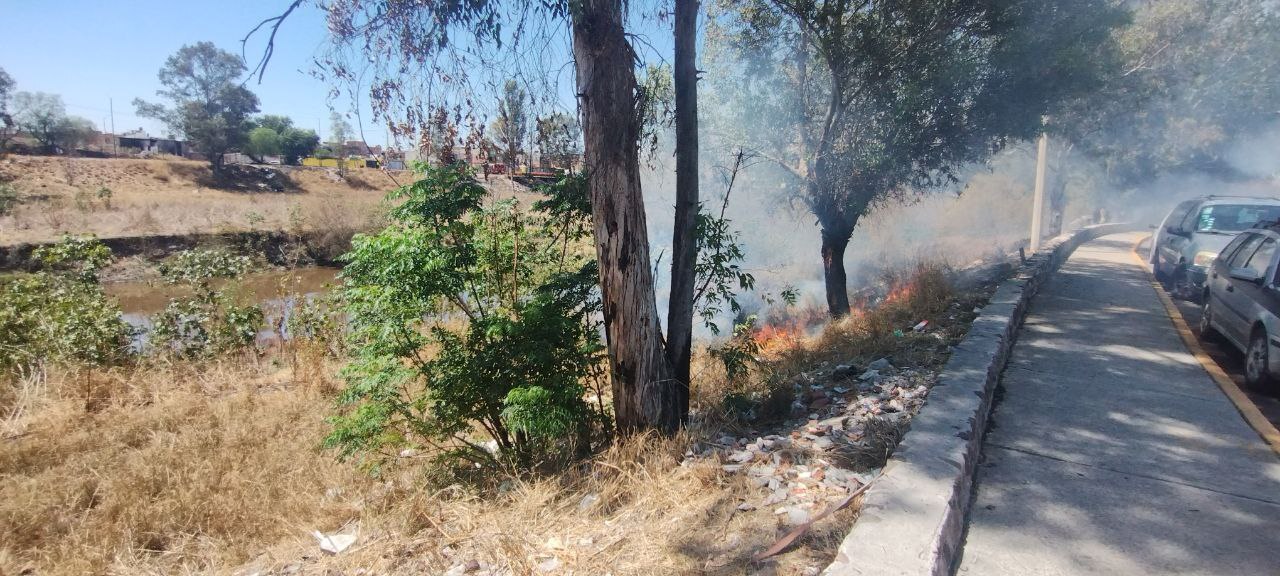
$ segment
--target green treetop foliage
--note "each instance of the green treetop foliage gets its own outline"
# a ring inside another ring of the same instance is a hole
[[[259,127],[253,129],[249,134],[247,143],[244,148],[244,152],[248,155],[260,161],[266,156],[271,156],[280,155],[282,150],[282,140],[280,134],[271,128],[265,127]]]
[[[13,78],[2,68],[0,68],[0,114],[8,113],[8,104],[11,92],[15,84]]]
[[[10,95],[15,85],[13,78],[2,68],[0,68],[0,153],[2,155],[9,141],[16,133],[16,129],[17,125],[10,112],[9,107]]]
[[[307,129],[287,128],[280,135],[280,149],[284,164],[296,165],[301,158],[314,154],[319,144],[319,137],[314,131]]]
[[[258,98],[238,81],[246,69],[240,57],[219,49],[211,41],[184,46],[166,60],[159,73],[159,79],[164,88],[156,93],[169,101],[169,105],[149,103],[139,99],[133,100],[139,115],[158,119],[166,123],[171,130],[186,137],[190,144],[208,158],[216,173],[223,167],[223,154],[238,150],[246,144],[252,124],[250,116],[258,110]]]
[[[507,80],[504,85],[502,95],[498,102],[498,113],[490,128],[491,133],[497,142],[497,146],[502,152],[503,163],[514,165],[518,160],[518,155],[524,151],[525,140],[530,134],[528,106],[528,93],[514,80]]]
[[[356,236],[341,275],[354,359],[345,372],[349,387],[340,396],[341,411],[326,444],[339,449],[342,457],[360,456],[374,470],[406,448],[427,447],[454,471],[475,471],[475,464],[513,469],[527,469],[591,449],[603,412],[584,401],[586,382],[599,381],[601,356],[594,261],[581,253],[580,241],[590,228],[584,221],[582,179],[566,179],[553,188],[538,212],[522,212],[513,201],[485,202],[487,192],[464,166],[429,167],[419,164],[420,179],[390,194],[392,224],[377,234]]]
[[[330,118],[330,130],[329,143],[332,153],[339,157],[345,157],[345,145],[348,140],[352,138],[353,128],[343,115],[335,111],[331,111]]]
[[[265,114],[254,119],[254,124],[258,127],[267,128],[278,134],[282,134],[287,130],[294,127],[292,119],[286,116],[278,115]]]
[[[255,120],[256,127],[249,133],[249,139],[245,152],[251,156],[280,155],[284,164],[296,165],[301,158],[313,154],[319,145],[319,138],[314,131],[295,127],[291,118],[278,115],[262,115]]]

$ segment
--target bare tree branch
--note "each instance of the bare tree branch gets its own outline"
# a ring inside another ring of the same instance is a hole
[[[267,43],[262,55],[257,64],[249,73],[246,82],[256,74],[258,75],[258,83],[260,84],[269,62],[274,52],[274,40],[281,25],[290,14],[306,0],[293,0],[285,11],[277,16],[265,19],[260,22],[241,39],[242,49],[242,59],[247,63],[245,53],[247,42],[252,36],[265,26],[270,25],[270,31]]]

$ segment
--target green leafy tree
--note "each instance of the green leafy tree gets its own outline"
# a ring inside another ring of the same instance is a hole
[[[259,127],[252,130],[249,134],[248,141],[244,149],[245,153],[254,158],[257,162],[262,162],[265,156],[271,156],[280,155],[282,151],[282,140],[280,135],[273,129],[266,127]]]
[[[42,92],[18,92],[13,97],[14,121],[19,128],[37,140],[42,150],[48,153],[64,153],[73,150],[87,139],[94,131],[92,122],[84,118],[67,115],[61,96]]]
[[[1158,0],[1133,4],[1133,22],[1117,34],[1122,64],[1103,89],[1076,100],[1071,107],[1054,117],[1051,126],[1091,156],[1102,160],[1114,182],[1133,185],[1165,173],[1192,170],[1232,179],[1241,176],[1225,159],[1226,151],[1239,141],[1274,126],[1280,94],[1280,69],[1276,65],[1276,54],[1280,52],[1280,10],[1249,0],[1196,1],[1192,0]]]
[[[895,2],[759,0],[742,3],[723,3],[724,19],[712,39],[726,42],[733,59],[748,64],[733,78],[743,80],[736,101],[725,108],[736,124],[754,130],[739,143],[772,160],[790,176],[792,193],[815,215],[820,227],[828,310],[835,317],[849,312],[844,255],[858,221],[875,205],[953,183],[960,167],[983,161],[1009,140],[1030,138],[1042,130],[1042,117],[1076,96],[1095,89],[1104,75],[1098,70],[1112,62],[1111,32],[1124,18],[1109,0],[1009,0],[1001,2],[914,0]]]
[[[629,432],[650,429],[677,431],[686,417],[688,383],[673,377],[658,319],[637,145],[642,131],[637,106],[636,53],[626,32],[624,3],[619,0],[558,1],[535,3],[487,1],[456,3],[414,3],[394,1],[335,0],[324,4],[334,49],[321,66],[332,78],[352,78],[367,70],[367,62],[395,63],[375,68],[369,77],[370,99],[389,125],[417,129],[429,120],[429,109],[439,103],[421,101],[423,80],[447,94],[467,84],[472,55],[525,48],[525,36],[501,25],[508,18],[540,18],[565,24],[570,33],[583,136],[584,164],[590,198],[605,328],[609,350],[614,415],[621,431]],[[564,30],[549,26],[536,30],[545,39]],[[682,203],[679,208],[689,219],[698,206]],[[693,259],[681,259],[682,265],[691,266]],[[295,0],[282,18],[302,0]],[[678,236],[687,239],[686,228]]]
[[[301,158],[314,154],[319,145],[319,138],[313,130],[289,127],[280,134],[280,152],[282,156],[282,161],[286,164],[294,165],[298,164]]]
[[[343,115],[335,111],[331,111],[330,118],[330,134],[328,144],[333,154],[339,158],[346,158],[346,153],[345,147],[347,141],[352,138],[353,128]]]
[[[581,128],[574,116],[561,112],[556,112],[546,117],[537,119],[537,132],[536,143],[541,154],[542,161],[553,166],[563,168],[572,168],[572,164],[581,152],[580,139]]]
[[[158,350],[184,357],[207,357],[248,347],[254,344],[257,333],[264,323],[264,314],[257,305],[240,303],[234,282],[252,265],[250,258],[225,251],[197,249],[178,253],[159,267],[161,277],[167,284],[186,286],[193,292],[190,296],[171,299],[165,309],[152,318],[151,344]]]
[[[319,144],[319,140],[314,131],[296,128],[289,117],[278,115],[263,115],[255,120],[256,127],[250,133],[245,149],[245,153],[261,161],[262,157],[270,155],[279,155],[283,164],[296,165],[301,158],[314,153]]]
[[[9,106],[12,91],[15,85],[13,78],[2,68],[0,68],[0,154],[4,153],[10,140],[17,134],[17,124],[10,113]]]
[[[498,102],[498,113],[490,129],[502,153],[503,162],[512,167],[518,163],[520,154],[524,152],[524,140],[529,134],[528,94],[516,81],[508,79],[504,85],[502,95]]]
[[[134,104],[140,116],[156,118],[164,122],[177,133],[184,135],[193,147],[208,158],[214,173],[221,173],[223,166],[223,154],[241,149],[246,144],[252,124],[250,116],[258,111],[258,98],[238,81],[245,71],[245,66],[238,56],[220,49],[209,41],[184,46],[166,60],[159,73],[159,79],[164,88],[156,93],[170,101],[168,106],[135,99]]]
[[[291,118],[281,115],[273,115],[267,114],[261,116],[254,120],[254,124],[258,127],[262,127],[267,128],[278,134],[282,134],[287,130],[295,126]]]
[[[595,262],[568,247],[583,238],[589,226],[582,208],[585,194],[581,178],[562,181],[535,213],[521,212],[512,201],[484,202],[487,193],[465,166],[430,167],[419,163],[420,179],[390,194],[392,224],[378,234],[356,236],[341,275],[354,357],[345,374],[349,386],[340,396],[342,411],[326,444],[340,449],[342,457],[361,456],[374,469],[406,447],[431,446],[445,468],[467,474],[494,468],[524,469],[589,451],[602,414],[584,401],[584,383],[599,375],[600,351]]]
[[[47,362],[94,366],[113,364],[129,358],[133,329],[123,319],[119,306],[101,288],[98,273],[113,260],[110,250],[94,238],[65,236],[58,244],[37,249],[33,256],[43,266],[39,272],[11,276],[0,282],[0,370],[20,371],[40,362]]]

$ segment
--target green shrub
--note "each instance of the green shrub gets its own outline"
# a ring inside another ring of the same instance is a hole
[[[113,196],[113,191],[104,185],[97,190],[96,195],[97,199],[102,202],[104,209],[111,210],[111,200]]]
[[[399,204],[390,210],[392,223],[376,235],[357,235],[341,276],[353,360],[344,373],[347,383],[327,446],[338,448],[340,458],[359,457],[367,468],[375,471],[404,448],[428,447],[437,457],[442,472],[474,474],[495,468],[522,470],[557,464],[590,450],[597,433],[607,429],[602,412],[584,402],[584,385],[597,370],[604,350],[599,340],[597,274],[594,261],[574,248],[590,227],[584,224],[585,181],[579,177],[565,180],[547,190],[549,197],[534,214],[520,211],[513,200],[484,205],[486,191],[465,167],[431,168],[420,165],[421,179],[390,194]]]
[[[16,187],[9,183],[5,182],[0,182],[0,216],[10,215],[16,206],[20,203],[20,198]]]
[[[210,356],[248,347],[254,344],[258,329],[264,324],[264,314],[256,304],[241,304],[237,297],[235,281],[250,267],[251,259],[222,250],[197,249],[178,253],[160,266],[161,277],[169,284],[189,286],[193,291],[191,296],[172,299],[165,309],[152,318],[151,344],[158,350],[184,357]]]
[[[123,319],[118,305],[103,292],[98,280],[98,272],[112,261],[109,249],[92,237],[66,237],[57,244],[35,250],[34,257],[43,267],[37,273],[14,276],[0,284],[0,368],[9,371],[19,370],[40,361],[92,366],[118,363],[129,356],[133,330]]]

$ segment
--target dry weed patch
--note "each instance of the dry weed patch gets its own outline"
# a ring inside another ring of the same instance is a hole
[[[89,413],[77,375],[59,372],[47,375],[39,398],[25,398],[22,413],[7,423],[6,437],[0,443],[0,572],[17,574],[31,567],[39,574],[222,572],[256,554],[262,545],[310,527],[335,528],[359,514],[354,500],[370,481],[316,450],[328,401],[307,388],[290,385],[286,371],[243,357],[201,364],[152,364],[94,375],[101,407]],[[330,489],[347,487],[340,497]]]
[[[931,379],[989,291],[954,293],[939,266],[922,266],[896,278],[883,301],[808,337],[793,332],[802,328],[770,323],[772,333],[786,332],[785,340],[767,341],[753,371],[731,378],[704,351],[696,361],[695,424],[677,438],[628,438],[558,474],[505,478],[482,487],[427,483],[429,454],[406,450],[379,478],[367,476],[316,447],[330,429],[324,418],[333,413],[336,366],[320,352],[290,349],[266,358],[250,354],[197,362],[153,362],[92,373],[37,371],[2,390],[0,403],[0,573],[69,574],[541,574],[814,574],[829,562],[856,515],[857,504],[816,522],[787,552],[757,564],[750,559],[796,526],[795,508],[810,516],[873,475],[896,443]],[[884,379],[860,383],[846,365],[885,357],[897,367]],[[356,534],[356,543],[337,556],[321,552],[311,532]],[[894,401],[905,402],[904,417],[880,418]],[[926,318],[930,323],[918,333],[911,328]]]

